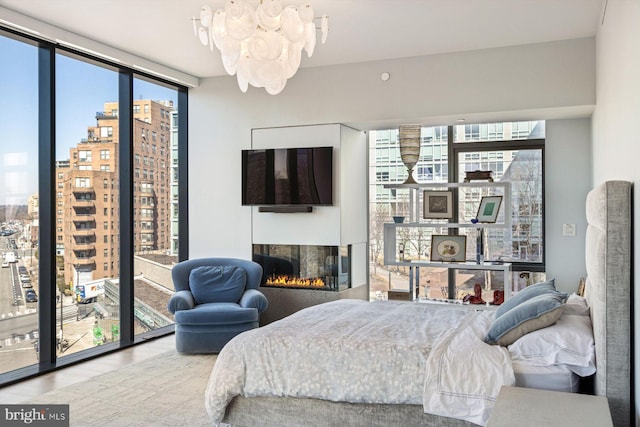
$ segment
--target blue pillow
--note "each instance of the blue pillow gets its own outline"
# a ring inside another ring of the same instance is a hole
[[[239,267],[231,266],[203,266],[195,268],[190,272],[189,279],[189,285],[196,304],[200,304],[214,302],[229,302],[238,303],[245,289],[246,279],[246,274],[245,270]]]
[[[502,304],[500,306],[496,311],[495,317],[497,318],[511,309],[531,298],[546,293],[552,293],[556,292],[555,279],[551,279],[547,281],[537,283],[529,286],[520,291]]]
[[[553,293],[547,293],[535,296],[513,308],[495,319],[491,326],[484,341],[489,344],[498,344],[502,346],[508,346],[527,333],[553,325],[561,316],[565,306],[567,294],[557,292]]]

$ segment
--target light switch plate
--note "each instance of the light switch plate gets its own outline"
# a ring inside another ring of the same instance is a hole
[[[575,236],[576,234],[576,225],[574,224],[563,224],[563,227],[562,232],[563,236]]]

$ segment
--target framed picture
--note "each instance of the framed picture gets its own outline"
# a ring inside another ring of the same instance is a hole
[[[431,261],[454,262],[462,262],[466,261],[466,235],[432,235],[431,246]]]
[[[453,193],[450,191],[424,191],[423,198],[423,217],[426,219],[449,219],[453,217]]]
[[[483,223],[495,223],[497,218],[500,207],[502,200],[502,196],[483,196],[481,200],[477,215],[478,222]]]

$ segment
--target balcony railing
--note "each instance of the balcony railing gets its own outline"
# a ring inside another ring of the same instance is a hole
[[[72,221],[77,224],[81,223],[85,223],[87,222],[92,223],[94,228],[95,228],[95,216],[92,214],[77,214],[73,215]]]
[[[83,250],[94,251],[96,242],[94,241],[74,241],[71,246],[72,251],[73,250]]]
[[[72,203],[73,208],[74,207],[95,207],[95,200],[87,199],[75,199]]]
[[[96,255],[94,251],[92,251],[84,249],[74,249],[74,254],[76,259],[90,259],[95,258]]]
[[[118,117],[118,115],[113,113],[103,112],[96,112],[96,114],[95,118],[98,119],[117,119]]]
[[[84,194],[86,193],[95,194],[95,192],[94,187],[90,186],[92,187],[74,187],[72,191],[77,194]]]
[[[75,257],[75,259],[74,264],[84,266],[94,266],[95,262],[94,257],[90,257],[84,258]]]
[[[95,229],[87,228],[77,228],[73,233],[74,238],[75,237],[91,237],[95,239]]]

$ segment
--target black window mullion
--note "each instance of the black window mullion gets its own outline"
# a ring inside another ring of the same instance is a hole
[[[47,370],[56,364],[56,349],[55,340],[57,327],[55,305],[56,300],[55,227],[56,212],[55,207],[55,190],[52,183],[56,183],[55,176],[55,51],[52,45],[43,42],[38,45],[38,143],[39,147],[38,164],[38,183],[40,218],[39,225],[39,291],[40,295],[38,310],[39,332],[39,364],[40,370]]]
[[[182,88],[178,90],[178,177],[178,207],[179,211],[178,228],[178,259],[181,261],[188,259],[189,255],[188,204],[188,169],[187,165],[188,159],[188,92],[186,88]]]
[[[133,74],[127,70],[119,70],[119,92],[118,97],[119,107],[119,134],[118,138],[119,144],[119,200],[120,272],[119,298],[120,308],[120,346],[130,346],[134,341],[134,299],[133,264],[134,243],[133,214],[133,116]]]
[[[450,125],[447,129],[448,175],[448,182],[453,183],[457,182],[458,170],[458,165],[456,156],[456,152],[454,148],[454,127]],[[448,299],[455,299],[457,294],[456,289],[456,269],[448,269]],[[449,189],[453,192],[453,206],[458,207],[459,199],[459,193],[458,188],[454,187]],[[459,210],[457,208],[453,210],[453,217],[451,221],[458,224],[459,218]],[[448,234],[458,234],[459,230],[458,228],[448,228]]]

